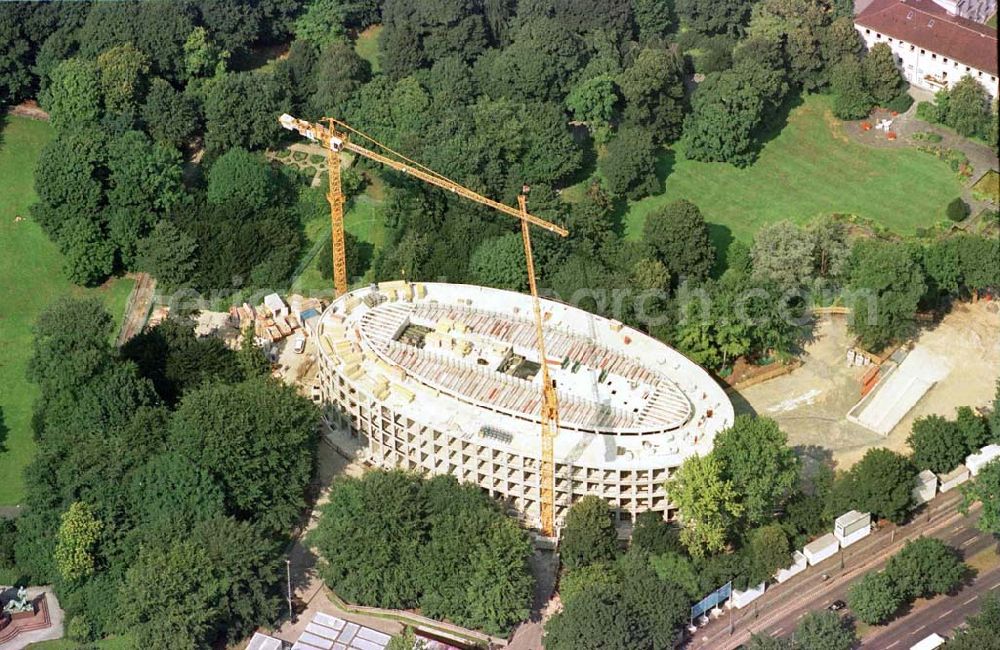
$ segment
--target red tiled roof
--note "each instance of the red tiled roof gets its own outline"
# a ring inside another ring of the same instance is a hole
[[[901,40],[996,76],[998,69],[997,30],[964,18],[949,15],[946,10],[930,0],[875,0],[855,17],[855,23],[884,35]]]

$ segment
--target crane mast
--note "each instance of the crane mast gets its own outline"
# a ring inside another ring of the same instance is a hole
[[[525,193],[518,196],[519,209],[490,199],[384,147],[403,161],[371,150],[349,140],[349,132],[359,133],[338,120],[326,117],[327,124],[313,123],[284,114],[278,118],[284,128],[295,131],[312,141],[320,143],[326,151],[329,177],[328,199],[331,209],[333,268],[335,296],[339,297],[348,291],[344,237],[343,196],[341,182],[340,152],[347,150],[438,187],[516,218],[520,221],[527,271],[533,306],[539,361],[542,377],[540,480],[540,514],[542,535],[551,537],[554,533],[555,494],[554,483],[554,438],[558,431],[559,423],[557,394],[551,380],[545,353],[543,319],[538,291],[530,237],[530,226],[534,225],[564,237],[569,233],[564,228],[528,213]]]

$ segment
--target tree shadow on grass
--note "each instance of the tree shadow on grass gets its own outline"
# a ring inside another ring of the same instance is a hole
[[[716,279],[722,276],[728,266],[727,261],[729,248],[735,241],[732,231],[728,226],[716,223],[708,223],[707,226],[710,240],[715,249],[715,262],[710,272],[710,276]]]
[[[796,93],[787,97],[772,113],[767,116],[753,133],[753,140],[754,144],[752,148],[755,161],[767,144],[778,136],[788,124],[790,113],[805,103],[801,93]]]
[[[5,129],[7,125],[8,121],[7,106],[1,103],[0,104],[0,150],[2,150],[4,145],[5,137]]]
[[[2,408],[0,408],[0,452],[7,452],[6,442],[9,434],[9,429],[5,422],[4,413]]]

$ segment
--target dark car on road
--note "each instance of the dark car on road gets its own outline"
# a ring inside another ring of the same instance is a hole
[[[842,600],[836,600],[828,606],[827,610],[836,612],[845,608],[847,604]]]

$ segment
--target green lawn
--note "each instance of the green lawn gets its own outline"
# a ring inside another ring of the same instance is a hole
[[[37,393],[36,387],[25,380],[25,369],[31,350],[31,328],[40,311],[55,298],[68,293],[75,295],[93,295],[101,297],[116,320],[121,317],[133,281],[125,279],[115,280],[102,287],[87,290],[72,286],[62,273],[62,258],[57,249],[28,215],[28,206],[34,201],[33,172],[38,153],[51,136],[51,127],[46,123],[12,116],[0,133],[0,297],[0,404],[7,436],[0,440],[0,506],[17,505],[23,498],[22,468],[30,461],[34,447],[29,425],[32,405]],[[14,222],[17,216],[24,217],[20,222]]]
[[[698,205],[711,227],[713,239],[722,247],[733,238],[748,242],[762,225],[784,219],[802,223],[822,214],[851,213],[873,220],[902,235],[913,234],[916,228],[929,226],[944,218],[946,204],[961,193],[961,184],[945,162],[911,148],[877,149],[849,140],[829,111],[831,98],[817,95],[808,97],[788,114],[788,121],[779,134],[766,143],[756,163],[745,170],[721,163],[704,163],[685,160],[680,150],[667,151],[660,160],[660,172],[665,178],[665,193],[628,204],[623,219],[628,237],[639,237],[647,215],[666,203],[684,198]],[[574,186],[563,193],[571,201],[580,190]]]
[[[378,37],[382,29],[382,25],[374,25],[369,27],[359,34],[355,43],[355,52],[362,58],[366,60],[371,64],[372,72],[376,73],[380,71],[380,63],[378,49]]]
[[[84,646],[76,642],[66,639],[62,639],[40,642],[29,645],[26,650],[79,650],[84,647],[89,648],[97,648],[101,650],[124,650],[130,646],[128,637],[114,637],[97,641]]]
[[[986,22],[985,24],[990,27],[997,28],[997,13],[995,12]]]

